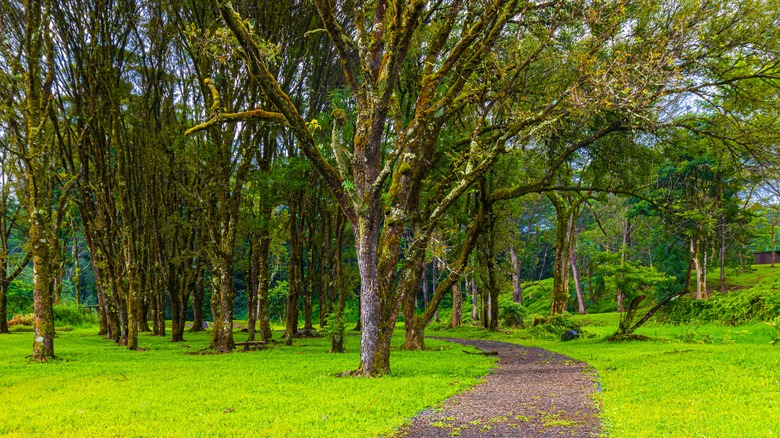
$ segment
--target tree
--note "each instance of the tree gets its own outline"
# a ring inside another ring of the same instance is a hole
[[[2,58],[9,61],[10,73],[8,88],[11,92],[5,103],[8,116],[3,130],[9,135],[8,151],[16,156],[20,164],[18,171],[19,197],[28,216],[30,249],[33,266],[34,329],[33,360],[42,362],[54,358],[54,335],[53,294],[59,235],[67,194],[74,181],[58,173],[58,160],[61,152],[53,136],[52,122],[55,118],[53,88],[55,76],[55,59],[53,38],[50,25],[52,3],[42,0],[26,0],[21,7],[14,2],[7,1],[2,4],[2,27],[13,35],[2,44]]]
[[[459,198],[486,173],[511,142],[518,145],[518,155],[530,150],[557,130],[566,128],[579,134],[561,150],[555,150],[544,169],[557,169],[571,154],[618,130],[652,130],[665,123],[654,116],[676,104],[675,98],[712,87],[724,87],[746,80],[771,76],[772,63],[762,58],[735,75],[716,62],[732,56],[735,48],[760,45],[772,53],[772,41],[763,34],[750,40],[748,31],[717,34],[724,45],[706,48],[694,42],[711,35],[722,17],[750,16],[753,23],[771,21],[756,7],[732,8],[724,2],[681,8],[653,5],[594,4],[588,6],[491,2],[484,5],[457,1],[439,8],[424,1],[335,4],[319,0],[314,2],[323,26],[341,60],[343,76],[354,100],[355,133],[348,148],[334,151],[335,167],[321,152],[306,121],[290,97],[290,89],[281,85],[269,68],[271,58],[263,44],[227,1],[216,1],[222,17],[236,39],[249,70],[268,97],[267,109],[251,110],[251,117],[272,120],[281,116],[318,175],[333,194],[354,231],[361,277],[361,307],[363,327],[360,374],[371,375],[389,373],[389,344],[403,290],[394,285],[416,285],[417,265],[442,217]],[[403,250],[404,259],[412,261],[397,269],[403,233],[414,220],[420,222],[413,244]],[[534,191],[524,186],[507,188],[490,196],[491,203]],[[453,164],[447,177],[435,181],[429,178],[440,159]],[[425,191],[442,195],[432,209],[419,208]],[[466,141],[441,141],[444,126],[451,126]],[[223,123],[228,116],[216,114],[207,124]],[[549,177],[532,186],[537,191],[552,182]],[[512,94],[529,96],[525,101],[511,98]],[[466,122],[461,125],[451,122],[462,115]],[[309,37],[323,32],[313,28]],[[567,52],[566,58],[552,55]]]

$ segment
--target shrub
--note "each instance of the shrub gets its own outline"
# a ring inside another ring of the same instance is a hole
[[[8,323],[9,327],[18,325],[23,326],[33,326],[34,322],[34,314],[30,313],[31,314],[18,314],[14,315],[12,319]]]
[[[345,327],[345,320],[343,316],[339,317],[335,311],[327,315],[326,324],[322,329],[325,335],[331,337],[331,353],[340,352],[344,352],[344,340],[346,328]]]
[[[54,312],[55,324],[61,326],[75,326],[92,325],[98,323],[98,317],[94,314],[78,307],[77,303],[62,303],[54,305]]]
[[[568,330],[573,330],[581,332],[581,325],[573,319],[571,315],[567,313],[563,313],[555,316],[543,316],[536,314],[528,319],[532,322],[532,326],[526,330],[527,336],[534,339],[547,340],[554,340],[559,339],[562,334]]]
[[[513,301],[509,301],[502,304],[499,309],[500,317],[504,325],[508,327],[520,327],[524,328],[531,325],[532,320],[529,311],[521,305]]]
[[[285,309],[289,288],[289,283],[286,281],[278,281],[274,286],[269,289],[269,317],[272,319],[279,319],[280,323],[283,324],[285,315]]]

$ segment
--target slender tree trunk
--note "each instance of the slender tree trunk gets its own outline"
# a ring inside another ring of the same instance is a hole
[[[583,289],[581,284],[579,272],[576,259],[575,249],[573,243],[570,246],[570,259],[573,277],[575,285],[576,292],[578,305],[578,314],[586,314],[587,312],[585,304]]]
[[[627,252],[629,239],[630,227],[630,223],[628,218],[625,218],[622,228],[622,234],[621,257],[621,265],[625,263]],[[624,291],[618,289],[617,294],[617,308],[618,312],[625,312],[624,299],[625,298]]]
[[[775,228],[778,222],[777,218],[778,216],[778,212],[772,211],[771,208],[769,214],[773,214],[774,216],[770,223],[771,249],[770,247],[771,255],[771,267],[775,267],[776,245],[776,241]]]
[[[494,218],[488,220],[488,227],[486,231],[486,237],[488,241],[485,254],[488,279],[488,283],[485,289],[486,292],[484,301],[488,310],[489,311],[485,312],[484,306],[482,312],[489,315],[486,326],[489,330],[494,331],[498,329],[498,296],[499,292],[496,275],[495,266],[495,256],[494,252],[495,244],[495,238],[493,225]]]
[[[211,289],[210,306],[212,313],[212,328],[210,336],[210,348],[217,348],[218,337],[221,332],[221,323],[222,319],[220,313],[220,308],[221,278],[219,267],[216,265],[211,277]]]
[[[471,279],[471,284],[472,306],[472,318],[475,322],[480,320],[479,304],[479,296],[476,278],[476,276],[472,274]]]
[[[452,328],[459,327],[462,323],[462,298],[460,286],[459,284],[455,284],[452,286],[453,300],[453,304],[451,316],[450,321],[450,327]]]
[[[157,287],[156,292],[154,295],[156,312],[154,316],[158,330],[157,336],[164,337],[166,336],[166,322],[165,315],[166,305],[166,301],[165,297],[166,295],[163,291],[161,279],[158,279],[156,283]]]
[[[204,326],[203,313],[203,303],[205,295],[205,271],[200,267],[197,273],[196,285],[194,290],[192,303],[193,315],[193,324],[190,330],[192,332],[198,332],[203,330]]]
[[[73,272],[71,279],[73,286],[75,294],[76,302],[77,306],[81,306],[81,296],[80,277],[81,271],[79,261],[79,256],[77,234],[77,228],[75,227],[75,223],[71,223],[73,237],[72,256],[74,265]]]
[[[303,266],[301,270],[304,283],[302,290],[303,292],[303,307],[304,321],[303,336],[309,337],[313,335],[313,309],[314,279],[315,269],[314,271],[315,255],[315,251],[311,244],[312,240],[311,231],[311,226],[305,241],[308,247],[308,256],[302,257],[302,265],[304,260],[308,261],[305,274],[303,274]]]
[[[181,315],[182,313],[186,312],[186,308],[182,302],[181,297],[181,284],[177,284],[174,274],[175,266],[168,266],[168,270],[167,279],[169,295],[171,306],[171,322],[172,342],[184,342],[183,333],[183,327],[180,327]]]
[[[702,288],[703,282],[702,276],[703,268],[700,259],[700,251],[698,238],[691,238],[690,250],[695,272],[697,289],[696,290],[696,299],[700,300],[705,298],[703,292]]]
[[[109,332],[109,318],[107,310],[108,303],[107,302],[101,270],[95,266],[94,257],[96,257],[96,253],[92,247],[90,238],[85,235],[91,256],[96,289],[99,321],[99,335],[107,336]]]
[[[336,290],[338,295],[337,314],[337,319],[343,324],[343,315],[345,304],[345,294],[343,280],[342,249],[343,230],[345,226],[346,220],[342,213],[337,211],[336,215],[335,252],[335,259],[334,263],[335,271]],[[335,333],[331,338],[331,352],[340,353],[345,351],[343,333]]]
[[[422,272],[422,280],[421,287],[422,285],[423,304],[423,308],[426,308],[428,304],[429,299],[428,295],[428,281],[427,266],[425,266]]]
[[[703,254],[703,258],[702,281],[702,294],[705,299],[709,298],[709,294],[707,286],[708,259],[708,253],[705,247]]]
[[[516,253],[514,245],[510,245],[510,257],[512,269],[513,298],[513,301],[521,305],[523,301],[522,298],[523,290],[522,292],[520,277],[520,271],[521,265]]]
[[[725,215],[722,215],[720,222],[720,241],[719,254],[720,284],[719,291],[726,291],[725,276],[725,270],[726,248],[726,234],[727,226],[726,222]]]
[[[257,321],[257,316],[258,276],[258,262],[255,253],[255,238],[250,236],[248,260],[249,264],[249,269],[246,276],[247,282],[246,292],[247,298],[247,341],[254,341]]]
[[[0,333],[5,334],[10,333],[7,318],[7,293],[8,285],[5,280],[6,270],[4,260],[0,260]]]
[[[436,266],[438,262],[438,258],[434,258],[433,260],[431,269],[432,273],[432,288],[431,286],[432,291],[432,295],[436,295],[437,281]],[[434,321],[438,323],[440,320],[438,310],[438,306],[434,314]]]
[[[271,208],[266,208],[263,213],[262,223],[259,230],[258,265],[258,318],[260,322],[259,332],[261,340],[268,343],[272,337],[272,332],[270,324],[269,305],[269,291],[270,277],[269,254],[270,245],[269,224],[271,216]]]
[[[290,256],[288,266],[288,278],[289,286],[286,310],[286,322],[285,341],[287,345],[292,345],[293,339],[297,334],[298,330],[298,315],[299,311],[298,288],[300,281],[299,277],[301,274],[298,270],[300,266],[300,248],[298,225],[297,202],[292,202],[290,206],[289,224],[290,240]]]

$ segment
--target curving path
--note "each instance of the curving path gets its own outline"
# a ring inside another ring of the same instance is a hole
[[[495,341],[451,339],[442,339],[464,345],[470,345],[485,351],[497,352],[499,358],[498,367],[479,384],[467,392],[453,396],[440,408],[426,410],[398,432],[399,437],[595,437],[599,436],[598,404],[595,394],[597,390],[596,381],[587,364],[546,350]]]

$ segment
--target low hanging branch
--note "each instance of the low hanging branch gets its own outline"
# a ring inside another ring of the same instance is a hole
[[[627,333],[630,334],[635,331],[646,322],[659,310],[668,304],[674,299],[687,294],[690,290],[690,283],[693,264],[693,259],[689,263],[685,285],[680,291],[665,298],[644,315],[640,320],[628,329]]]
[[[234,113],[219,113],[220,101],[219,93],[211,80],[207,77],[203,82],[210,90],[212,95],[213,103],[210,110],[211,118],[207,121],[191,128],[185,131],[184,135],[187,136],[197,132],[205,130],[215,124],[234,123],[249,120],[257,120],[270,121],[282,124],[286,124],[286,118],[280,113],[266,111],[262,109],[257,109]]]

